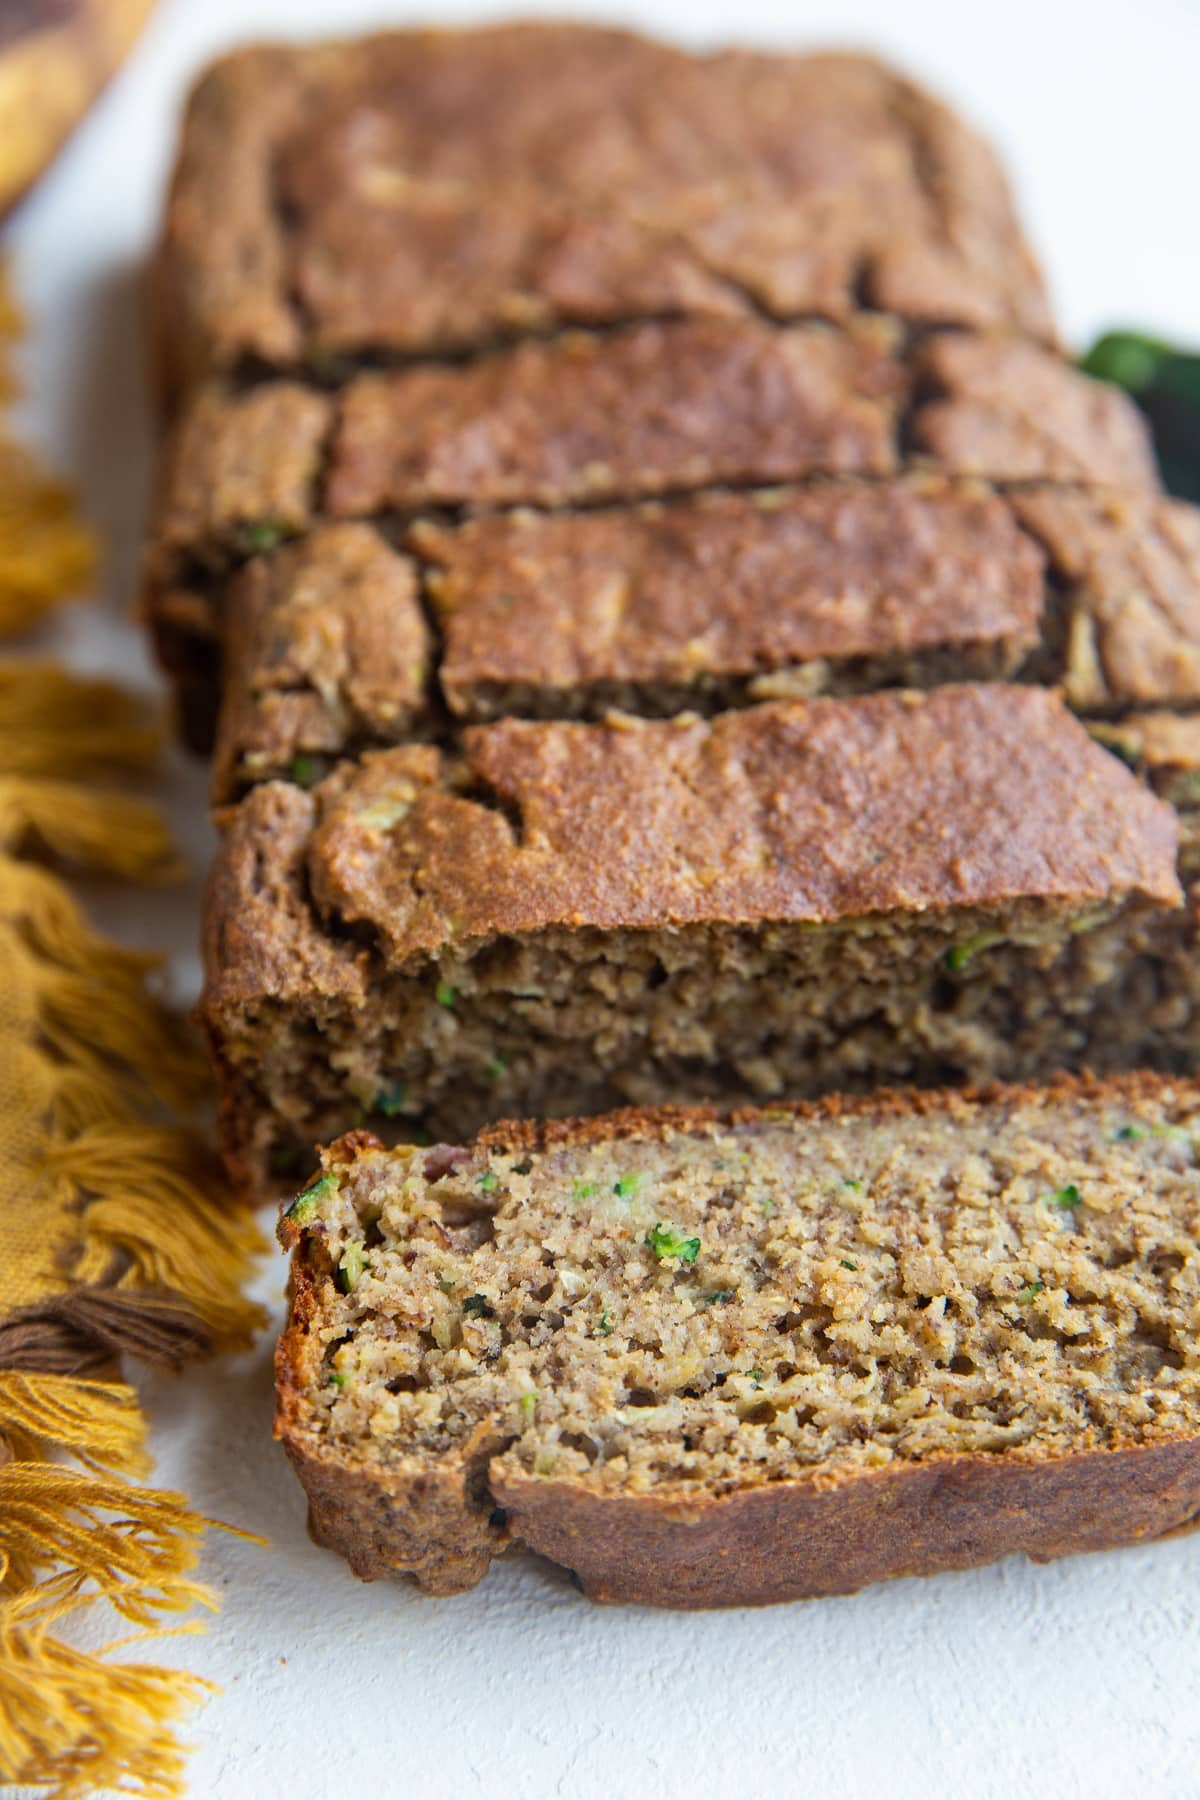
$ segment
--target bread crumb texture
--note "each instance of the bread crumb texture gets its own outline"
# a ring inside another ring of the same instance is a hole
[[[835,1480],[885,1465],[961,1454],[1047,1456],[1156,1443],[1196,1432],[1200,1089],[1143,1080],[1096,1089],[1017,1090],[984,1105],[958,1095],[761,1112],[732,1123],[704,1115],[628,1114],[580,1126],[533,1128],[497,1127],[470,1147],[381,1150],[364,1133],[327,1152],[325,1174],[294,1202],[283,1225],[315,1282],[315,1299],[292,1365],[304,1387],[290,1398],[291,1427],[347,1464],[387,1465],[483,1443],[510,1468],[624,1494],[701,1489],[707,1497],[817,1471]]]

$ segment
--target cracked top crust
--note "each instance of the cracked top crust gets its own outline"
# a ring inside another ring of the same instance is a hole
[[[893,333],[883,320],[870,320],[845,331],[814,324],[776,330],[756,322],[707,321],[636,326],[610,336],[573,333],[549,343],[525,343],[466,366],[431,366],[358,376],[341,393],[324,502],[337,517],[433,506],[497,506],[525,502],[549,506],[641,496],[716,483],[771,482],[818,472],[888,474],[896,467],[895,416],[908,382]]]
[[[423,745],[376,753],[340,768],[312,794],[271,782],[256,790],[230,816],[209,899],[207,1008],[211,1015],[265,996],[367,995],[367,952],[347,927],[365,928],[392,968],[491,937],[557,928],[615,930],[779,921],[826,923],[873,913],[1000,905],[1011,899],[1104,903],[1134,891],[1163,906],[1177,904],[1175,817],[1043,689],[969,685],[798,705],[772,704],[701,720],[593,725],[504,722],[467,731],[461,767]]]
[[[322,518],[414,513],[431,506],[483,510],[507,506],[612,503],[721,485],[761,485],[827,475],[887,476],[906,466],[1012,484],[1040,480],[1106,484],[1134,493],[1157,493],[1158,481],[1145,424],[1128,397],[1036,348],[989,337],[947,336],[906,352],[889,323],[875,317],[844,329],[815,323],[778,330],[757,321],[712,320],[646,324],[606,335],[580,333],[499,350],[463,365],[438,364],[358,375],[333,393],[283,381],[238,392],[207,387],[181,417],[165,449],[151,560],[151,584],[170,585],[182,557],[215,564],[254,551],[257,525],[288,535]]]
[[[1032,344],[1014,340],[945,333],[932,337],[916,352],[916,380],[934,390],[934,398],[914,412],[913,445],[948,471],[1015,481],[1093,482],[1138,491],[1156,491],[1160,484],[1149,433],[1140,413],[1121,390],[1107,383],[1082,377],[1072,365]]]
[[[246,565],[230,584],[224,608],[224,697],[213,778],[218,803],[302,760],[299,778],[311,783],[314,759],[451,731],[457,724],[502,716],[599,718],[614,707],[649,718],[781,698],[1011,674],[1041,640],[1044,593],[1042,553],[1016,524],[1007,501],[972,484],[954,486],[930,479],[895,483],[824,483],[804,488],[708,493],[672,502],[551,515],[525,509],[452,526],[419,520],[396,550],[369,525],[325,526]],[[439,653],[425,687],[431,649],[417,591],[419,583],[436,621]]]
[[[994,495],[934,485],[837,483],[803,489],[710,493],[678,502],[570,515],[517,512],[449,527],[420,522],[409,535],[413,549],[431,568],[426,580],[442,635],[441,683],[448,702],[459,717],[479,717],[488,686],[534,685],[566,692],[595,682],[677,682],[701,688],[706,677],[754,674],[792,664],[910,654],[935,647],[1007,640],[1026,650],[1036,642],[1042,601],[1041,554],[1017,528],[1005,503]]]
[[[498,717],[601,718],[612,706],[645,717],[876,689],[1013,675],[1061,685],[1072,709],[1098,719],[1133,708],[1186,706],[1200,699],[1200,515],[1186,504],[1106,490],[1023,485],[1001,494],[973,482],[914,477],[892,482],[838,481],[746,492],[712,491],[664,502],[551,514],[525,508],[454,524],[417,521],[394,547],[368,525],[325,526],[248,564],[231,582],[224,607],[225,691],[213,790],[221,804],[255,781],[287,772],[294,758],[326,758],[415,737],[452,737],[455,726]],[[436,655],[423,620],[419,587],[437,625]]]
[[[156,313],[166,389],[177,392],[203,374],[249,360],[279,366],[314,365],[346,351],[440,352],[575,323],[619,323],[633,318],[735,314],[844,317],[864,304],[925,322],[1014,328],[1046,339],[1053,334],[1040,273],[1019,231],[1005,179],[991,151],[935,100],[871,58],[848,54],[789,55],[726,51],[697,57],[631,34],[587,26],[522,25],[463,32],[405,32],[305,48],[258,46],[222,59],[199,81],[188,106],[158,260]]]

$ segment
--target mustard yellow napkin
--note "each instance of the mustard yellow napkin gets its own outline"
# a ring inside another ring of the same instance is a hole
[[[103,1602],[144,1635],[212,1600],[192,1576],[204,1523],[182,1495],[146,1488],[145,1419],[120,1370],[124,1354],[175,1367],[197,1355],[247,1346],[261,1317],[241,1291],[260,1238],[252,1220],[234,1208],[208,1144],[184,1123],[208,1098],[197,1046],[153,992],[155,960],[112,944],[92,930],[62,877],[77,868],[124,880],[163,880],[175,868],[169,837],[154,808],[122,788],[154,763],[158,737],[144,706],[108,683],[77,679],[49,662],[0,658],[0,1781],[38,1786],[61,1800],[105,1788],[162,1797],[183,1792],[183,1753],[172,1725],[204,1689],[194,1676],[74,1648],[59,1629],[78,1608]],[[17,635],[93,578],[96,551],[67,494],[0,434],[0,634]],[[0,332],[16,330],[13,306],[0,292]]]

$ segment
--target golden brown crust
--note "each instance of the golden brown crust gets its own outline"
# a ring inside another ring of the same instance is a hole
[[[1069,364],[1031,344],[1015,340],[944,333],[935,335],[917,352],[917,379],[932,385],[937,396],[917,408],[912,421],[913,444],[947,472],[1015,481],[1093,482],[1135,492],[1158,493],[1160,484],[1147,424],[1123,392],[1110,384],[1083,377]]]
[[[305,542],[253,560],[223,590],[225,717],[214,777],[215,800],[225,803],[255,780],[286,774],[296,756],[332,758],[412,737],[451,740],[457,723],[508,717],[601,719],[614,709],[653,719],[692,709],[705,715],[758,701],[1012,676],[1061,683],[1072,709],[1095,718],[1135,705],[1187,703],[1200,692],[1200,515],[1185,504],[1101,489],[1030,486],[1000,494],[976,484],[921,477],[892,482],[834,482],[749,492],[713,491],[670,501],[548,515],[525,508],[455,524],[417,521],[405,535],[405,557],[368,526],[319,526]],[[165,660],[183,632],[207,633],[213,601],[179,591],[165,595],[157,616]],[[422,686],[429,646],[414,585],[419,572],[425,602],[436,618],[439,659]]]
[[[295,786],[273,783],[262,785],[233,816],[211,869],[204,911],[204,955],[207,968],[219,974],[224,1005],[252,1004],[266,997],[283,1002],[303,996],[328,996],[359,1006],[366,997],[365,966],[368,954],[324,933],[304,900],[304,868],[316,813],[313,797]]]
[[[580,333],[503,350],[463,366],[427,366],[358,376],[340,394],[324,500],[332,516],[351,517],[437,505],[488,507],[525,502],[547,505],[634,498],[717,483],[770,483],[820,472],[886,474],[895,469],[894,416],[907,379],[895,353],[895,336],[882,320],[861,321],[841,330],[814,323],[780,330],[754,321],[705,320],[637,325],[605,337]]]
[[[790,665],[830,664],[829,681],[853,680],[856,664],[868,664],[861,686],[887,685],[887,667],[921,667],[921,658],[954,652],[961,666],[975,650],[1009,658],[1009,669],[1037,640],[1042,598],[1042,558],[998,496],[920,483],[831,484],[750,494],[718,492],[671,503],[563,516],[521,511],[451,527],[418,523],[408,541],[428,569],[427,583],[442,632],[440,686],[452,711],[461,718],[566,712],[574,694],[662,687],[680,703],[655,709],[676,711],[730,680],[748,682]]]
[[[1173,1095],[1192,1095],[1200,1108],[1200,1078],[1165,1077],[1142,1069],[1099,1079],[1089,1072],[1061,1073],[1044,1082],[999,1082],[953,1088],[876,1088],[861,1094],[828,1094],[814,1099],[730,1108],[663,1105],[625,1108],[601,1115],[550,1120],[503,1120],[487,1126],[472,1140],[472,1148],[482,1155],[497,1151],[517,1155],[619,1140],[667,1140],[678,1134],[726,1124],[749,1125],[792,1119],[802,1122],[898,1119],[943,1115],[965,1117],[981,1106],[1051,1108],[1064,1102],[1104,1102],[1113,1106],[1153,1106],[1168,1087]],[[382,1147],[373,1133],[347,1132],[321,1153],[331,1164],[351,1162],[358,1152]],[[299,1234],[281,1222],[279,1239],[287,1248],[299,1241]]]
[[[402,32],[299,49],[259,45],[223,59],[203,76],[189,103],[155,272],[162,387],[174,397],[199,376],[252,360],[285,367],[349,349],[432,353],[568,324],[767,311],[777,316],[849,316],[862,301],[924,321],[1052,333],[1042,281],[1016,222],[1005,180],[991,152],[936,101],[870,58],[848,55],[787,56],[731,51],[695,57],[631,34],[585,26],[537,24],[458,32]]]
[[[713,719],[578,725],[504,721],[471,729],[464,737],[468,795],[432,751],[379,752],[341,770],[317,792],[321,817],[306,860],[311,893],[325,915],[371,930],[393,966],[405,966],[446,946],[557,927],[625,930],[777,920],[823,921],[938,907],[997,906],[1019,898],[1080,902],[1135,891],[1171,905],[1175,898],[1175,817],[1093,743],[1055,696],[1038,689],[984,684],[747,709]]]
[[[239,393],[214,384],[201,388],[178,423],[165,452],[147,573],[147,612],[158,627],[172,594],[196,587],[195,569],[210,571],[200,601],[217,619],[229,565],[328,518],[409,517],[430,505],[454,510],[628,503],[723,484],[753,486],[841,475],[880,476],[911,468],[1008,484],[1035,481],[1099,482],[1150,495],[1158,486],[1144,426],[1128,398],[1030,345],[1014,346],[997,337],[941,337],[904,353],[887,321],[861,317],[843,327],[812,323],[781,329],[752,318],[643,323],[606,335],[575,333],[497,350],[460,365],[433,363],[356,375],[332,393],[278,380]]]
[[[275,1350],[276,1403],[275,1436],[280,1439],[308,1495],[310,1532],[318,1544],[340,1550],[360,1577],[367,1580],[399,1572],[413,1575],[425,1591],[433,1595],[457,1593],[479,1581],[507,1540],[502,1520],[493,1525],[476,1472],[489,1454],[484,1443],[438,1461],[413,1458],[406,1465],[385,1470],[349,1465],[315,1440],[305,1424],[303,1398],[323,1349],[308,1335],[317,1315],[321,1276],[301,1258],[291,1270],[289,1323]]]
[[[579,332],[499,349],[461,364],[432,363],[355,375],[331,394],[279,380],[238,393],[210,383],[190,403],[167,449],[155,538],[164,549],[211,555],[255,548],[243,539],[247,523],[271,519],[296,530],[324,515],[347,518],[440,505],[471,507],[631,500],[717,484],[760,485],[820,475],[893,473],[910,457],[905,438],[937,472],[1011,482],[1038,480],[1105,483],[1134,492],[1159,492],[1146,427],[1127,396],[1035,347],[992,336],[942,334],[906,353],[888,321],[863,316],[840,327],[816,323],[780,328],[755,320],[652,321],[603,335]]]
[[[510,1538],[572,1570],[589,1597],[601,1601],[686,1608],[749,1605],[851,1593],[877,1580],[973,1567],[1019,1552],[1037,1561],[1162,1537],[1194,1524],[1200,1509],[1200,1435],[1190,1434],[1173,1442],[1051,1457],[1004,1455],[947,1457],[865,1473],[834,1483],[817,1476],[711,1497],[602,1496],[577,1483],[530,1476],[502,1456],[489,1465],[490,1491],[507,1512]]]
[[[454,721],[506,716],[602,718],[614,708],[653,718],[693,709],[706,714],[763,699],[1007,676],[1040,641],[1044,595],[1041,551],[1016,525],[1007,501],[985,491],[920,480],[901,484],[840,484],[745,493],[716,492],[663,505],[546,515],[525,509],[452,527],[421,520],[406,534],[404,556],[366,525],[327,526],[246,564],[222,593],[224,705],[213,775],[214,800],[224,804],[257,780],[288,775],[297,757],[307,786],[327,759],[415,737],[452,736]],[[207,629],[177,594],[164,598],[159,624]],[[437,665],[417,590],[418,579],[438,627]]]
[[[282,46],[248,46],[205,69],[190,93],[161,236],[149,280],[152,373],[162,411],[170,413],[189,389],[211,373],[226,373],[250,357],[289,365],[300,351],[300,331],[286,296],[282,223],[274,203],[271,146],[307,95],[302,69],[318,74],[321,52],[308,57]]]
[[[229,565],[328,518],[409,517],[423,509],[618,504],[725,484],[741,487],[841,475],[880,476],[915,467],[1006,484],[1042,480],[1107,483],[1152,495],[1158,483],[1144,425],[1127,395],[1088,378],[1037,347],[989,335],[940,337],[905,351],[888,321],[861,315],[840,327],[811,322],[782,329],[752,317],[643,322],[608,334],[578,332],[497,349],[462,364],[427,363],[349,376],[331,393],[277,380],[240,392],[215,383],[202,386],[181,416],[164,454],[144,602],[163,660],[186,668],[190,641],[200,655],[217,632]],[[180,630],[169,619],[183,589],[203,613],[194,629]],[[1009,672],[1003,664],[957,668],[959,675],[992,676]]]

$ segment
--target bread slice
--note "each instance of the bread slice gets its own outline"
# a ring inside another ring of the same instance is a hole
[[[280,1157],[363,1122],[447,1136],[497,1117],[573,1113],[629,1102],[808,1094],[882,1079],[937,1080],[1045,1073],[1100,1052],[1130,1062],[1146,1050],[1141,1017],[1106,1018],[1103,1043],[1090,1030],[1158,918],[1178,912],[1175,816],[1043,689],[988,684],[749,708],[707,719],[589,724],[502,722],[469,730],[461,760],[427,746],[379,752],[340,767],[310,793],[281,782],[256,787],[228,820],[209,893],[203,1011],[222,1079],[225,1147],[234,1177],[253,1191]]]
[[[355,374],[330,391],[283,379],[235,389],[213,384],[199,390],[168,440],[154,531],[159,562],[214,564],[265,548],[264,533],[287,534],[320,521],[455,508],[616,503],[695,491],[713,485],[766,485],[822,475],[890,476],[909,466],[1003,482],[1088,482],[1146,494],[1160,491],[1146,426],[1122,391],[1084,375],[1043,349],[990,336],[939,335],[906,347],[888,321],[865,315],[839,327],[816,323],[779,327],[748,319],[642,323],[611,334],[577,332],[497,350],[464,363],[433,362]]]
[[[758,1603],[851,1591],[875,1579],[969,1566],[1020,1550],[1037,1559],[1151,1538],[1191,1526],[1200,1510],[1200,1083],[1137,1077],[975,1093],[893,1093],[728,1115],[665,1109],[550,1125],[500,1124],[465,1146],[388,1150],[357,1131],[324,1152],[321,1175],[287,1209],[280,1236],[293,1249],[291,1317],[277,1352],[278,1432],[309,1495],[312,1533],[366,1578],[405,1573],[436,1595],[472,1586],[497,1554],[524,1545],[567,1566],[592,1598],[683,1607]]]
[[[214,800],[225,803],[258,780],[279,776],[308,784],[342,755],[434,735],[449,743],[458,725],[502,716],[602,718],[614,708],[645,718],[714,711],[763,699],[1007,676],[1041,648],[1048,630],[1042,553],[1001,497],[968,484],[922,482],[835,483],[748,492],[716,491],[671,502],[558,514],[521,509],[453,526],[418,521],[398,549],[367,524],[328,525],[247,563],[232,580],[223,600],[224,692],[213,773]]]
[[[1043,284],[1016,220],[1005,178],[989,148],[934,99],[874,59],[852,54],[787,55],[734,50],[697,56],[626,32],[553,22],[462,31],[404,31],[304,47],[263,44],[228,55],[204,74],[188,104],[156,268],[152,321],[169,398],[212,371],[301,366],[319,373],[341,358],[461,353],[519,334],[667,316],[843,317],[866,305],[922,321],[1054,335]]]
[[[163,666],[185,679],[218,630],[230,572],[247,559],[325,521],[373,520],[390,530],[432,508],[454,515],[521,505],[552,508],[614,506],[722,486],[755,487],[832,476],[879,478],[914,470],[1012,483],[1093,483],[1151,495],[1159,485],[1144,421],[1121,390],[1090,379],[1036,346],[984,335],[904,344],[889,321],[862,315],[838,327],[814,321],[780,328],[751,318],[651,321],[608,334],[578,332],[498,349],[463,363],[435,362],[354,373],[330,391],[292,381],[200,388],[184,411],[165,448],[145,579],[145,607]]]
[[[601,718],[612,707],[650,718],[692,709],[708,714],[757,700],[931,685],[950,679],[1001,679],[1013,674],[1039,643],[1042,629],[1044,559],[1037,543],[1020,529],[1005,499],[974,484],[927,479],[875,483],[823,481],[798,487],[709,492],[675,501],[562,515],[522,509],[453,526],[418,521],[406,542],[419,564],[441,640],[438,685],[453,719],[472,722],[504,716]]]
[[[497,717],[601,719],[613,707],[646,718],[690,710],[707,714],[757,701],[1014,676],[1062,685],[1069,704],[1086,716],[1200,701],[1200,512],[1181,503],[1107,490],[1033,485],[1002,494],[978,484],[925,477],[877,483],[828,481],[748,492],[711,491],[666,502],[549,514],[525,508],[455,524],[418,521],[395,548],[373,525],[329,525],[249,561],[231,581],[222,600],[224,692],[213,774],[214,800],[225,804],[256,781],[277,776],[310,784],[340,756],[417,738],[451,742],[459,725]]]

